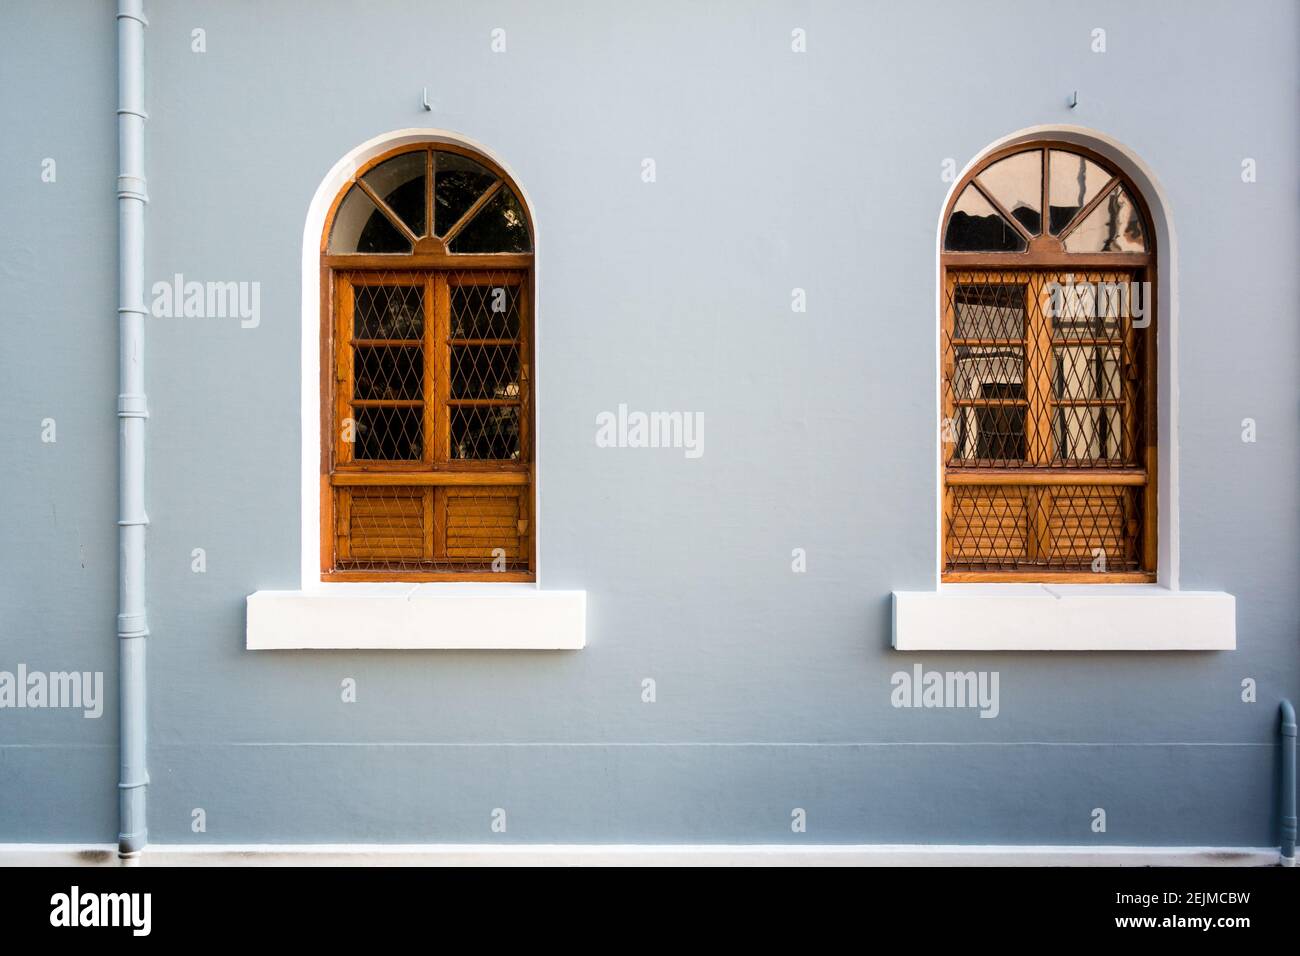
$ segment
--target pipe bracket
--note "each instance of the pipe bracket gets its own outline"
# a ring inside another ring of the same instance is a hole
[[[147,183],[144,177],[128,175],[120,175],[117,179],[117,194],[119,198],[137,199],[148,204]],[[119,109],[119,113],[124,112]]]
[[[147,419],[149,415],[146,396],[141,394],[119,394],[118,399],[117,413],[119,418],[136,418]],[[135,310],[119,310],[119,312],[128,311],[137,311]]]
[[[121,613],[117,617],[118,638],[123,639],[140,638],[148,636],[150,632],[147,625],[147,615],[143,612],[136,613]]]

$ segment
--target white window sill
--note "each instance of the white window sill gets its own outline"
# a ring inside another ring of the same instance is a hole
[[[1158,585],[957,584],[926,592],[893,591],[893,647],[905,651],[956,650],[1106,650],[1233,650],[1236,646],[1234,597],[1228,593],[1175,591]]]
[[[535,584],[489,583],[395,583],[331,583],[296,591],[259,591],[247,596],[246,647],[251,650],[325,649],[457,649],[574,650],[585,646],[586,591],[540,591]]]

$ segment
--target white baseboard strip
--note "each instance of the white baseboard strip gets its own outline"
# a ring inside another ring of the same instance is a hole
[[[358,844],[150,845],[134,860],[120,861],[115,845],[27,844],[0,844],[0,866],[581,866],[1028,866],[1274,866],[1281,862],[1278,848],[1186,847],[943,845],[617,845],[469,844],[425,845]]]

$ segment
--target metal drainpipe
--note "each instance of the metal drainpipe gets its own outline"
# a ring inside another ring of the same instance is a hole
[[[1297,721],[1295,709],[1289,700],[1283,700],[1280,706],[1281,714],[1280,729],[1282,754],[1281,795],[1281,865],[1289,867],[1295,866],[1295,847],[1297,835],[1296,774]]]
[[[119,809],[120,813],[119,856],[129,860],[138,855],[147,842],[146,791],[148,781],[146,743],[146,683],[145,536],[148,519],[144,508],[146,403],[143,366],[144,324],[144,209],[147,199],[144,160],[143,56],[145,19],[141,0],[120,0],[117,14],[119,107],[117,111],[119,138],[119,356],[119,612],[116,620],[119,642],[120,746]]]

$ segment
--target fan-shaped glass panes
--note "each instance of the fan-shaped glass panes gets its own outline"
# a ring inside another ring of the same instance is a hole
[[[1041,232],[1042,156],[1041,150],[1032,150],[1013,155],[993,163],[978,176],[979,183],[1004,209],[1018,220],[1032,236]]]
[[[1122,187],[1118,187],[1096,206],[1067,236],[1064,241],[1066,252],[1146,252],[1145,232],[1139,211]]]
[[[459,154],[441,153],[436,155],[435,192],[434,197],[436,234],[443,237],[455,225],[481,196],[497,181],[497,177],[475,161]]]
[[[328,254],[399,254],[408,253],[463,254],[526,253],[532,250],[530,228],[525,210],[511,187],[488,164],[459,152],[435,147],[422,147],[394,155],[369,169],[349,187],[336,213],[327,245]]]
[[[454,253],[508,252],[521,253],[530,251],[531,243],[526,219],[522,206],[510,188],[503,185],[464,228],[450,241],[449,250]]]
[[[1120,185],[1120,177],[1101,163],[1071,149],[1036,146],[997,159],[978,172],[963,189],[953,207],[945,232],[944,249],[949,252],[1022,252],[1030,248],[1025,236],[1035,241],[1035,251],[1061,247],[1037,244],[1044,231],[1043,211],[1046,206],[1048,235],[1061,237],[1066,253],[1143,252],[1149,249],[1142,215]]]
[[[950,216],[945,236],[945,250],[950,251],[984,251],[1017,252],[1025,250],[1026,245],[1020,233],[995,210],[991,203],[972,185],[967,185],[963,191]]]
[[[410,253],[413,247],[411,243],[359,186],[353,185],[340,203],[329,239],[328,248],[330,252],[381,253]]]
[[[1050,230],[1053,235],[1059,234],[1083,207],[1088,204],[1111,178],[1111,174],[1083,155],[1059,150],[1049,150],[1049,168],[1050,172],[1049,195],[1050,211],[1049,222]]]
[[[362,180],[406,225],[415,236],[423,236],[426,232],[426,180],[427,154],[422,151],[401,154],[378,165],[365,174]]]

